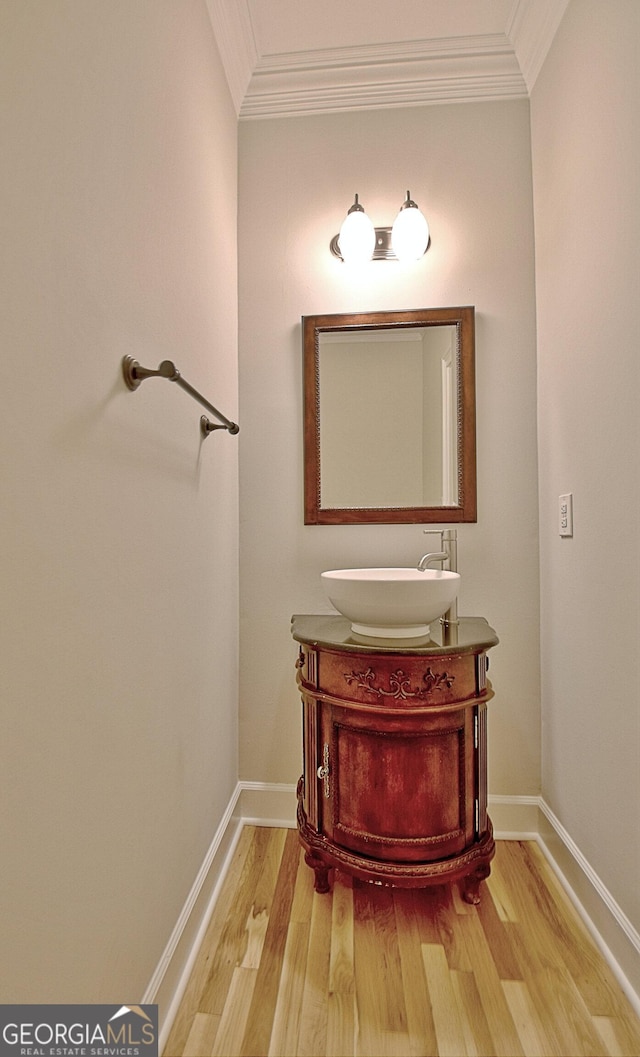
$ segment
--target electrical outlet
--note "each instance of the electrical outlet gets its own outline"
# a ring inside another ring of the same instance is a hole
[[[562,537],[573,537],[573,513],[572,492],[564,495],[559,496],[559,535]]]

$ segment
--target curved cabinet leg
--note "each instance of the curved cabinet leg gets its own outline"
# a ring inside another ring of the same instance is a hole
[[[477,905],[481,902],[479,889],[480,883],[490,876],[490,864],[488,863],[479,863],[472,872],[464,877],[462,884],[463,889],[462,894],[464,901],[472,905]]]
[[[327,893],[331,891],[329,876],[331,867],[318,857],[314,856],[312,852],[305,853],[305,863],[314,871],[315,879],[314,887],[315,891],[321,894]]]

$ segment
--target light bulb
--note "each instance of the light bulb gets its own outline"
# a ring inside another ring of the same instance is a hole
[[[371,260],[375,248],[376,240],[375,227],[358,202],[358,195],[356,194],[354,203],[349,210],[340,230],[338,238],[339,251],[345,263],[352,264],[364,263]]]
[[[407,199],[403,204],[393,224],[391,238],[393,252],[400,261],[414,261],[420,259],[426,251],[429,241],[429,229],[426,219],[415,203],[411,200],[409,191],[407,191]]]

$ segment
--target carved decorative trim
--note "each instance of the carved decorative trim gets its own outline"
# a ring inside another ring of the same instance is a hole
[[[412,698],[424,699],[435,691],[443,691],[451,688],[456,677],[445,672],[434,674],[429,666],[422,678],[424,686],[411,689],[410,678],[403,670],[399,669],[389,675],[389,689],[385,689],[374,684],[377,677],[373,669],[369,666],[364,672],[357,672],[343,673],[344,678],[348,685],[355,683],[357,688],[378,697],[391,698],[395,700],[406,700]]]
[[[316,649],[310,649],[306,651],[307,674],[307,681],[310,686],[317,688],[318,684],[318,654]]]
[[[343,823],[337,822],[334,827],[334,832],[339,832],[348,837],[367,842],[371,845],[382,845],[391,847],[395,845],[403,847],[426,848],[464,839],[464,830],[460,828],[432,836],[425,836],[409,837],[405,836],[395,837],[371,833],[348,826]]]
[[[355,876],[385,884],[414,887],[451,880],[475,869],[476,865],[487,867],[484,877],[488,875],[488,865],[495,853],[495,847],[491,820],[487,818],[487,828],[479,842],[475,843],[458,855],[446,859],[420,863],[397,863],[378,860],[354,853],[336,844],[329,844],[326,838],[309,826],[302,803],[298,800],[297,817],[298,829],[303,846],[330,867],[341,864]]]

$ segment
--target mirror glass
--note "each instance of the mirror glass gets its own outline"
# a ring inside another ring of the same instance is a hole
[[[305,524],[444,522],[476,521],[474,317],[473,307],[411,311],[304,317]]]

